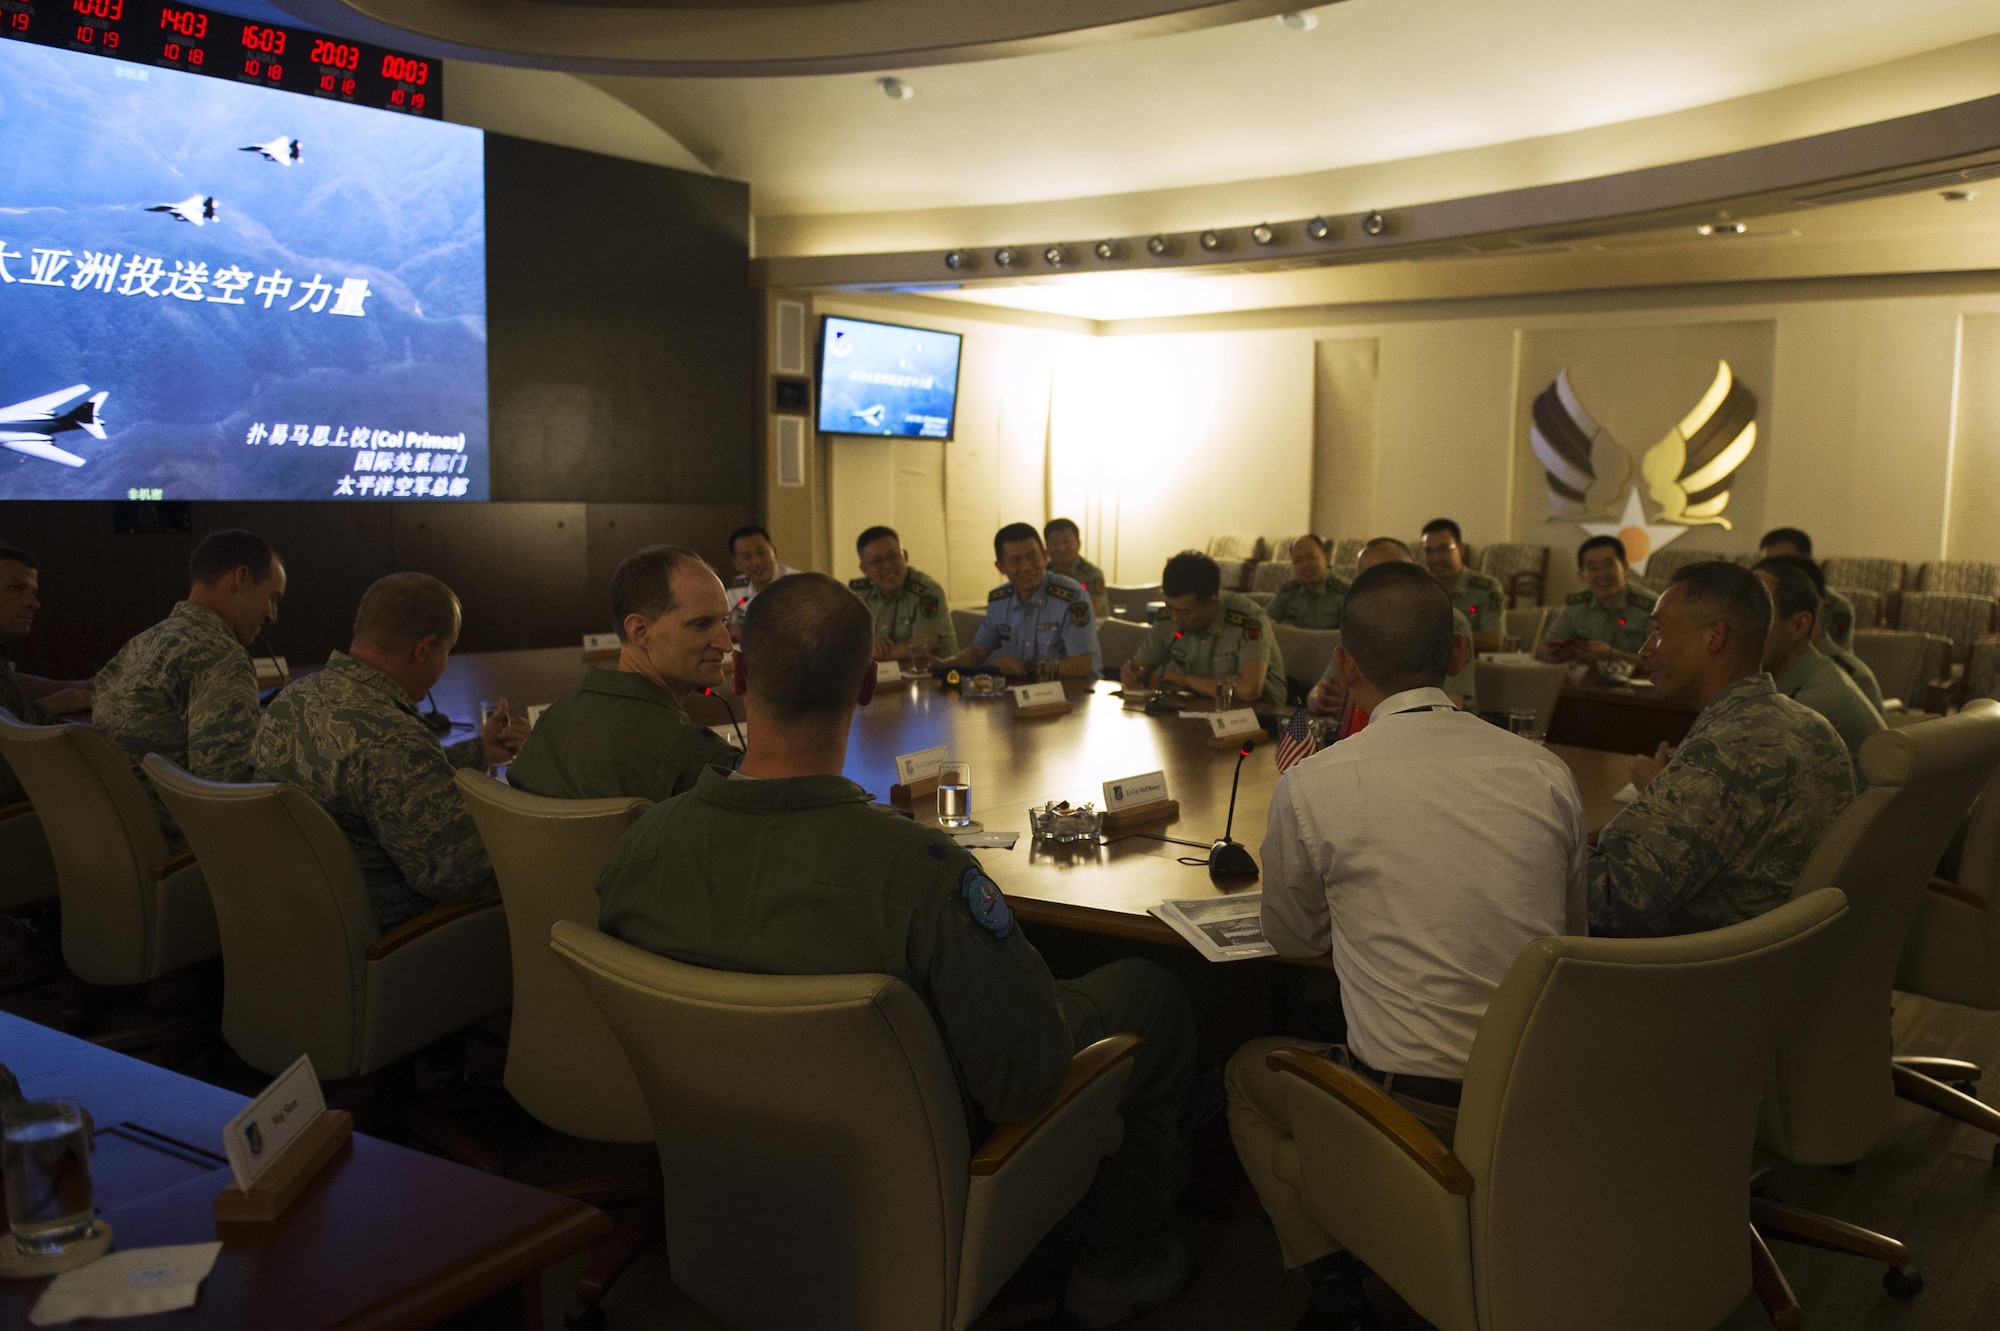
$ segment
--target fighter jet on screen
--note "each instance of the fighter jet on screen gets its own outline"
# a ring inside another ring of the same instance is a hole
[[[270,161],[286,167],[295,164],[301,159],[301,142],[295,138],[288,136],[281,136],[266,143],[242,147],[238,151],[258,153]]]
[[[169,214],[178,221],[189,223],[198,227],[217,219],[216,200],[211,196],[197,194],[176,203],[147,206],[144,211]]]
[[[886,405],[878,403],[863,409],[853,410],[851,414],[865,423],[872,428],[881,428],[886,418]]]
[[[55,446],[53,436],[79,429],[100,440],[107,438],[100,413],[109,391],[77,400],[90,392],[88,384],[80,384],[0,409],[0,448],[74,468],[85,466],[86,459]]]

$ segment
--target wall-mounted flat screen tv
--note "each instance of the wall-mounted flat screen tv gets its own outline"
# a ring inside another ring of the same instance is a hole
[[[830,316],[823,319],[820,366],[818,428],[822,433],[950,439],[953,435],[962,336],[958,334]]]
[[[31,44],[0,41],[0,451],[0,499],[322,500],[482,500],[489,497],[483,134],[479,130],[297,93]]]

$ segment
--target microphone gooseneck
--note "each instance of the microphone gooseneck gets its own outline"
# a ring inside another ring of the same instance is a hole
[[[747,752],[747,742],[738,719],[726,696],[717,688],[710,686],[704,688],[704,693],[718,700],[729,717],[731,726],[735,734],[739,748]]]
[[[1232,780],[1231,799],[1224,837],[1213,843],[1208,860],[1208,869],[1212,879],[1255,877],[1259,870],[1247,849],[1233,840],[1233,818],[1243,762],[1251,752],[1252,746],[1246,743],[1239,750],[1239,757]]]

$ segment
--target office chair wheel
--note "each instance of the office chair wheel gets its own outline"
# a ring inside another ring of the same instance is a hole
[[[573,1303],[564,1314],[563,1323],[567,1331],[604,1331],[607,1319],[601,1305],[593,1301],[579,1299]]]
[[[1883,1278],[1883,1289],[1894,1299],[1905,1302],[1914,1299],[1924,1288],[1922,1275],[1915,1267],[1907,1265],[1888,1269]]]

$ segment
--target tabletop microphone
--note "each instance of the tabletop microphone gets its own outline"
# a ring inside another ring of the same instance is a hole
[[[747,752],[747,743],[740,723],[733,709],[724,695],[717,687],[704,687],[704,694],[714,698],[721,704],[730,721],[731,726],[736,736],[738,749]]]
[[[1234,810],[1243,762],[1250,754],[1253,746],[1246,743],[1240,748],[1238,761],[1232,781],[1231,797],[1224,837],[1213,842],[1207,864],[1212,879],[1253,876],[1259,872],[1256,863],[1246,848],[1232,839]]]

